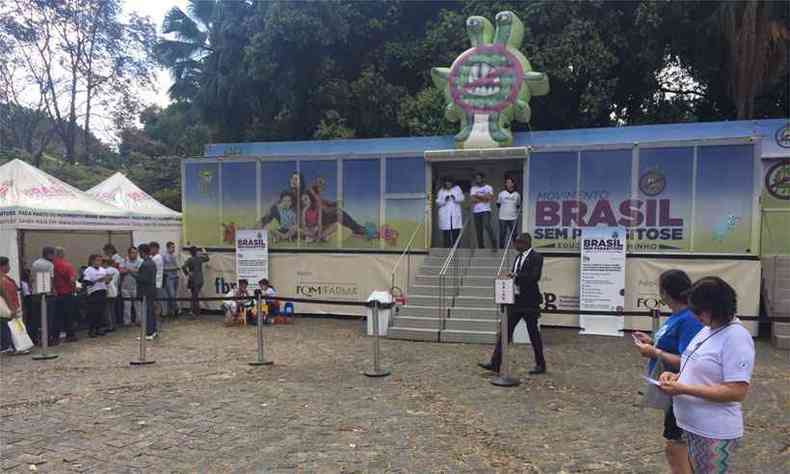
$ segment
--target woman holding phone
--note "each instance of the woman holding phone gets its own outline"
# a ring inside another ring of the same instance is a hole
[[[720,474],[733,472],[732,463],[738,442],[743,437],[744,427],[741,403],[747,396],[754,364],[755,351],[752,337],[735,316],[737,305],[737,297],[733,288],[719,277],[706,277],[695,283],[688,294],[689,307],[704,326],[691,342],[683,353],[679,373],[665,372],[660,377],[660,387],[667,394],[673,396],[673,405],[678,425],[683,431],[688,444],[690,462],[695,474]]]
[[[680,270],[668,270],[660,275],[658,284],[661,300],[671,309],[671,314],[651,338],[640,331],[633,334],[635,345],[642,357],[648,358],[647,373],[650,378],[657,379],[664,371],[676,373],[680,366],[680,356],[697,333],[701,330],[702,326],[689,309],[686,293],[691,287],[691,281],[687,274]],[[688,449],[683,439],[683,431],[677,425],[671,404],[665,412],[663,436],[666,440],[665,453],[667,461],[673,474],[688,474],[692,472],[688,457]]]

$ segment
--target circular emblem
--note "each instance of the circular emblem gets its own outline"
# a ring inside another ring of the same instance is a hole
[[[666,176],[662,173],[656,170],[651,170],[641,175],[639,182],[639,187],[642,193],[648,196],[655,196],[662,193],[666,187]]]
[[[783,160],[770,167],[765,176],[765,187],[768,193],[774,198],[782,200],[790,200],[790,160]]]
[[[776,143],[781,147],[786,148],[790,148],[790,123],[789,123],[777,130],[775,137]]]
[[[468,50],[456,59],[452,66],[449,76],[449,88],[454,103],[468,113],[490,113],[499,112],[514,103],[523,84],[524,76],[523,68],[517,57],[502,44],[477,46]]]

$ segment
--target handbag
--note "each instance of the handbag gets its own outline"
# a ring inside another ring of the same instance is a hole
[[[21,318],[16,318],[7,322],[11,335],[12,343],[16,351],[21,352],[27,351],[33,348],[34,345]]]
[[[648,382],[645,382],[644,395],[644,400],[647,407],[664,411],[668,410],[672,403],[672,397],[663,392],[658,386]],[[660,375],[666,370],[663,360],[660,357],[651,372],[648,367],[645,376],[654,380],[657,380]]]

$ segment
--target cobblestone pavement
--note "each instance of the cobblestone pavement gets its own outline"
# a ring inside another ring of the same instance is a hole
[[[162,337],[151,346],[150,355],[157,363],[146,367],[130,367],[128,362],[136,356],[135,331],[123,330],[106,337],[56,347],[62,356],[55,361],[35,362],[28,355],[0,359],[0,452],[5,472],[370,472],[633,472],[646,473],[665,472],[660,414],[636,406],[642,362],[630,347],[630,338],[581,337],[571,329],[549,329],[544,332],[550,373],[528,378],[526,371],[533,363],[529,346],[519,346],[514,352],[514,371],[525,383],[511,390],[492,386],[475,363],[485,360],[491,346],[424,343],[382,340],[383,364],[394,371],[391,377],[371,380],[360,373],[370,366],[371,339],[363,337],[361,321],[300,319],[290,326],[265,327],[268,355],[276,364],[271,367],[249,367],[255,349],[255,328],[226,328],[214,320],[166,322]],[[790,473],[790,353],[777,351],[760,340],[753,388],[745,405],[747,433],[738,455],[738,472]]]

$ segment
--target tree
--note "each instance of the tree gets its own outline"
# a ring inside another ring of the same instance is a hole
[[[3,40],[9,47],[7,54],[15,59],[7,62],[24,71],[23,76],[32,80],[36,87],[36,91],[65,150],[64,160],[74,163],[77,159],[78,121],[83,118],[83,146],[90,147],[91,118],[95,115],[94,100],[101,96],[107,106],[112,100],[117,100],[127,107],[134,102],[134,87],[149,84],[152,70],[146,47],[155,35],[153,27],[148,20],[133,16],[127,24],[120,19],[120,0],[13,0],[0,13],[0,22]]]

